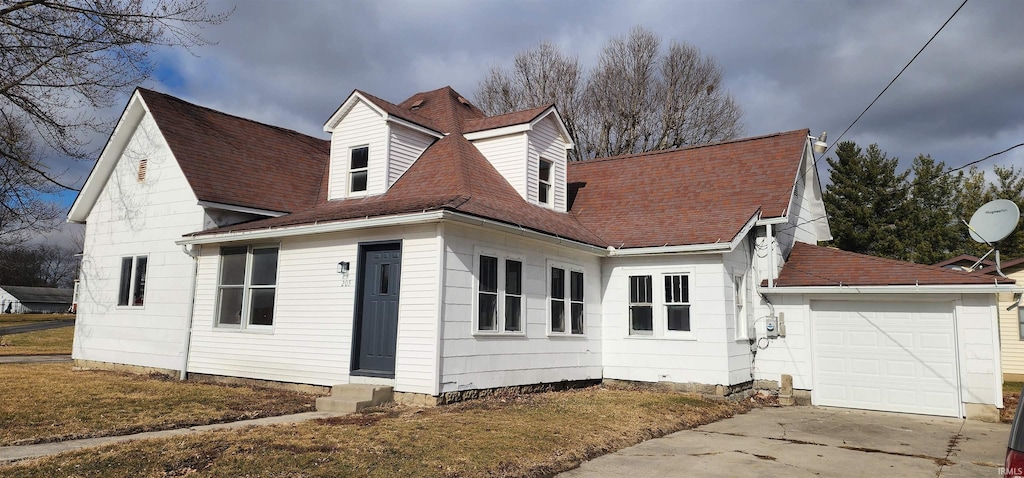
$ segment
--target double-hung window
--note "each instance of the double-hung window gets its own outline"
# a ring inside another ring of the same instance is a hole
[[[631,335],[653,335],[653,297],[652,276],[648,275],[629,276],[629,330]]]
[[[118,306],[143,306],[145,301],[145,294],[148,260],[148,256],[137,256],[133,257],[122,257],[121,262],[120,281],[119,285],[118,302]]]
[[[523,263],[520,257],[512,257],[496,254],[481,253],[477,257],[477,306],[476,331],[483,333],[521,333],[523,329]]]
[[[218,287],[217,325],[221,327],[236,328],[265,328],[273,326],[278,258],[278,246],[240,246],[221,248],[220,277]]]
[[[692,331],[691,330],[688,275],[664,275],[665,296],[664,296],[667,325],[667,330],[671,331],[688,332]]]
[[[553,163],[544,159],[539,159],[538,168],[538,201],[540,204],[550,206],[553,201],[552,174],[553,176]]]
[[[369,149],[366,145],[362,147],[352,148],[350,151],[349,176],[349,192],[354,193],[365,192],[367,189],[368,175],[368,157]]]
[[[691,318],[690,285],[690,274],[673,271],[665,271],[665,273],[655,273],[628,275],[628,334],[634,336],[680,339],[692,339],[693,326]]]
[[[562,264],[554,264],[549,266],[549,334],[583,335],[585,330],[584,281],[584,272]]]

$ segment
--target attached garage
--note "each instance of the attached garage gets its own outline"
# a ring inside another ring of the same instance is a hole
[[[1002,400],[997,303],[997,293],[1022,290],[1013,281],[857,254],[797,242],[774,284],[763,284],[758,290],[773,304],[772,313],[783,317],[780,338],[772,339],[756,353],[756,379],[781,381],[781,375],[792,375],[794,388],[809,396],[813,405],[968,418],[997,419]]]
[[[819,405],[959,417],[960,413],[959,379],[954,304],[950,302],[926,303],[916,302],[815,301],[811,300],[814,402]]]

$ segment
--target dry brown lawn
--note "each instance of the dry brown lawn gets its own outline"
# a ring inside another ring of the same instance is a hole
[[[1000,413],[1002,422],[1007,423],[1012,422],[1019,400],[1019,396],[1024,383],[1020,382],[1003,382],[1003,402],[1004,406]]]
[[[74,326],[67,326],[48,330],[0,336],[0,355],[44,355],[71,354],[74,334]]]
[[[77,371],[68,363],[51,364],[0,364],[0,381],[3,385],[3,398],[0,402],[0,446],[58,441],[80,438],[117,435],[309,411],[313,409],[315,396],[282,390],[229,386],[191,382],[182,382],[159,375],[149,376],[103,371]]]
[[[665,434],[718,420],[746,410],[749,405],[705,400],[693,395],[668,392],[595,388],[483,399],[450,406],[425,409],[390,406],[355,415],[290,425],[269,426],[132,442],[68,453],[0,468],[0,475],[8,477],[40,477],[63,476],[86,477],[111,476],[155,477],[176,476],[249,476],[330,477],[353,476],[404,477],[547,476],[573,468],[585,460]]]

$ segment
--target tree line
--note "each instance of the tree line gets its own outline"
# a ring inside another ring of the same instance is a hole
[[[1009,199],[1024,209],[1024,169],[997,166],[993,168],[994,178],[989,182],[983,172],[974,167],[969,170],[952,173],[944,162],[937,161],[926,154],[918,155],[907,170],[899,171],[897,157],[890,157],[874,143],[863,149],[854,142],[846,141],[838,145],[835,158],[827,157],[832,182],[826,186],[823,195],[834,240],[826,244],[844,250],[924,264],[933,264],[965,253],[981,257],[990,248],[971,239],[966,225],[977,208],[994,199]],[[1024,234],[1019,229],[998,244],[1003,260],[1024,256]]]

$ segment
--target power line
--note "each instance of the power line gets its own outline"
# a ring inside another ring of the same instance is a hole
[[[813,163],[813,167],[816,168],[819,161],[827,155],[827,154],[866,113],[880,98],[901,76],[938,35],[950,22],[966,4],[969,0],[964,0],[961,4],[906,64],[899,72],[867,106],[843,132],[830,144],[827,147]],[[794,183],[794,188],[802,180],[806,174],[806,170],[801,172]]]
[[[982,158],[968,163],[962,166],[955,168],[953,168],[942,174],[946,175],[958,171],[982,162],[998,155],[1003,154],[1014,149],[1018,147],[1024,146],[1024,143],[1020,143],[1015,145],[998,152],[988,155]]]

